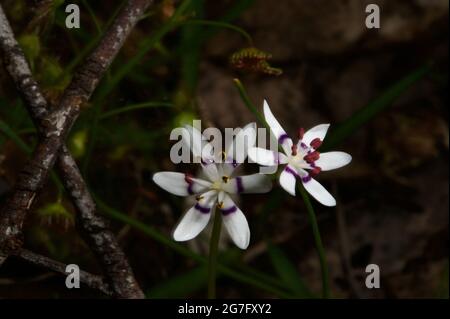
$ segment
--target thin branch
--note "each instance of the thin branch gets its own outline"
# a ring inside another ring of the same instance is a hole
[[[59,156],[58,165],[58,171],[64,179],[64,183],[77,209],[78,213],[76,217],[77,222],[95,254],[101,262],[102,266],[117,297],[122,298],[143,298],[144,296],[135,279],[131,268],[124,253],[120,247],[117,239],[113,232],[109,229],[108,225],[104,218],[96,213],[96,205],[88,189],[74,160],[67,149],[62,149]]]
[[[78,116],[81,104],[87,101],[128,35],[142,14],[153,1],[147,0],[131,0],[123,9],[98,46],[75,75],[72,82],[66,90],[57,109],[47,114],[47,103],[40,92],[13,34],[6,17],[0,7],[0,45],[5,54],[5,63],[16,84],[29,106],[30,112],[40,130],[42,137],[31,159],[21,173],[14,192],[7,202],[0,216],[0,265],[7,255],[22,247],[22,225],[26,215],[34,200],[37,191],[41,189],[58,155],[58,167],[68,190],[79,212],[78,220],[94,247],[94,251],[100,258],[117,296],[124,298],[141,298],[143,295],[136,282],[124,254],[120,249],[113,233],[109,231],[104,220],[95,214],[95,204],[90,195],[73,158],[63,145],[66,136]]]
[[[53,271],[67,276],[66,269],[66,264],[62,263],[41,255],[35,253],[31,251],[24,249],[20,249],[15,255],[33,264]],[[101,291],[107,295],[114,295],[109,286],[101,276],[95,275],[82,270],[80,270],[80,282],[84,284],[93,289],[97,289]]]

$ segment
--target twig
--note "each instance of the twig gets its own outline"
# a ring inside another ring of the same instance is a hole
[[[95,204],[90,195],[75,162],[63,145],[65,137],[78,115],[81,104],[88,100],[102,76],[140,16],[153,1],[131,0],[123,9],[94,52],[89,56],[81,69],[76,73],[72,82],[65,92],[57,109],[47,115],[47,104],[31,75],[29,68],[15,39],[6,17],[0,7],[0,43],[5,55],[5,63],[16,84],[29,106],[30,113],[40,129],[42,138],[35,151],[32,159],[21,172],[15,191],[6,204],[0,216],[0,265],[7,255],[21,247],[22,243],[22,224],[38,190],[42,187],[61,147],[58,163],[58,167],[67,188],[79,212],[78,220],[94,248],[95,253],[100,257],[116,296],[124,298],[141,298],[143,295],[136,282],[124,254],[120,249],[113,233],[109,231],[104,220],[95,214]]]
[[[58,165],[58,171],[64,179],[64,184],[77,208],[78,213],[76,217],[77,222],[95,254],[100,261],[106,275],[117,297],[122,298],[143,298],[144,296],[135,279],[131,268],[125,255],[119,245],[117,238],[109,228],[105,219],[96,213],[96,205],[88,189],[74,160],[66,149],[62,149],[59,156]]]
[[[37,254],[25,249],[21,249],[15,255],[35,265],[40,266],[46,269],[49,269],[60,274],[67,275],[66,270],[66,264],[62,263],[41,255]],[[97,289],[108,295],[113,295],[113,293],[108,285],[101,276],[95,275],[82,270],[80,270],[80,282],[84,284],[93,289]]]

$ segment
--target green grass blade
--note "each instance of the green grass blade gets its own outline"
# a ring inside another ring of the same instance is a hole
[[[266,226],[270,213],[279,207],[284,199],[286,193],[282,190],[278,188],[274,188],[270,193],[266,201],[261,209],[259,215],[258,213],[258,218],[257,223],[254,228],[256,230],[252,231],[257,234],[265,237],[267,233],[265,226]],[[276,178],[276,174],[271,175]]]
[[[150,289],[150,291],[145,295],[149,298],[185,298],[206,286],[207,271],[205,266],[200,266],[187,272],[177,276],[172,277],[166,281],[159,284]]]
[[[431,70],[431,64],[427,64],[422,66],[395,83],[385,91],[377,98],[361,109],[357,111],[349,118],[330,131],[323,144],[321,147],[322,150],[328,150],[333,148],[350,136],[358,129],[372,119],[382,111],[391,105],[393,101],[401,95],[415,83],[422,78]]]
[[[205,257],[199,255],[172,240],[155,229],[115,209],[108,206],[96,196],[94,196],[98,206],[106,215],[114,219],[129,225],[147,235],[153,239],[170,248],[183,256],[187,257],[201,264],[206,265],[207,261]],[[219,272],[237,281],[254,286],[269,292],[279,297],[289,298],[291,295],[283,290],[274,287],[266,283],[253,278],[239,272],[229,267],[219,263],[217,268]]]
[[[238,33],[245,38],[249,45],[252,46],[253,41],[251,37],[248,32],[241,28],[229,23],[220,21],[205,20],[199,19],[190,19],[192,20],[188,20],[183,24],[192,25],[201,25],[220,28],[229,29]]]
[[[311,292],[300,277],[296,268],[280,248],[271,243],[268,243],[268,252],[271,259],[273,265],[277,273],[282,280],[285,284],[292,292],[296,298],[312,298],[313,296]]]
[[[86,43],[81,50],[69,63],[65,68],[64,72],[61,76],[61,79],[68,75],[72,73],[74,69],[78,66],[80,62],[84,60],[87,56],[97,44],[102,37],[101,32],[91,39],[85,38],[84,41]],[[116,8],[114,12],[105,24],[104,29],[110,26],[125,3],[125,1],[121,1],[123,2]],[[64,30],[68,30],[67,29],[63,20],[60,25]]]
[[[87,0],[83,0],[81,1],[83,5],[87,10],[90,16],[94,23],[97,33],[100,34],[102,33],[102,28],[97,17],[95,13],[90,5]]]
[[[284,290],[274,287],[262,281],[246,275],[240,272],[225,266],[221,264],[218,264],[218,271],[223,274],[235,280],[245,284],[251,285],[255,287],[263,290],[273,294],[279,297],[286,298],[290,298],[293,296]]]
[[[192,105],[193,97],[198,80],[198,69],[199,65],[201,48],[204,44],[210,35],[220,28],[225,28],[237,32],[246,39],[250,46],[252,45],[252,40],[249,34],[241,28],[228,23],[226,20],[235,19],[247,6],[239,3],[248,1],[238,1],[239,6],[234,5],[217,21],[203,20],[205,0],[192,0],[192,11],[195,19],[190,19],[179,23],[184,25],[182,29],[182,36],[181,43],[177,50],[177,54],[181,56],[181,87],[187,100],[184,103]],[[209,28],[202,27],[207,25]]]
[[[0,118],[0,131],[2,132],[9,138],[22,150],[26,153],[28,154],[32,152],[32,150],[14,131],[9,125],[2,120]]]
[[[228,9],[226,13],[221,17],[218,20],[218,22],[222,22],[229,23],[237,18],[255,2],[255,0],[241,0],[239,1],[235,1],[232,7]],[[205,40],[209,38],[215,34],[219,28],[211,28],[209,29],[204,31],[202,35],[203,39],[205,39]]]
[[[252,277],[256,279],[267,283],[273,286],[283,290],[290,288],[286,286],[285,283],[280,280],[280,278],[274,276],[258,270],[253,267],[246,264],[241,263],[239,264],[238,264],[236,268],[237,268],[245,274]]]
[[[120,67],[114,74],[111,78],[100,91],[98,95],[98,99],[101,100],[110,92],[111,92],[122,79],[140,62],[147,52],[151,50],[164,36],[175,28],[180,25],[182,15],[186,12],[190,5],[190,0],[184,0],[181,4],[175,11],[169,20],[158,30],[151,36],[142,42],[138,51],[135,55]]]
[[[180,57],[181,61],[181,77],[182,89],[186,91],[187,98],[190,100],[193,96],[198,82],[198,74],[200,59],[200,51],[203,44],[202,39],[198,36],[202,33],[202,28],[200,25],[190,24],[186,24],[187,21],[182,22],[183,26],[181,29]],[[192,0],[191,12],[195,17],[202,18],[204,14],[204,0]]]
[[[438,298],[445,299],[449,299],[449,268],[448,259],[447,262],[444,268],[441,278],[441,282],[439,285],[438,290],[436,296]]]
[[[82,161],[81,167],[81,171],[84,176],[87,176],[89,166],[90,162],[97,140],[97,134],[99,123],[99,118],[101,114],[101,108],[102,106],[100,102],[96,102],[93,107],[93,114],[88,133],[88,138],[85,155]]]
[[[0,132],[2,132],[10,139],[23,151],[28,154],[32,154],[32,148],[25,143],[18,134],[16,134],[12,128],[6,123],[2,120],[0,118]],[[62,183],[54,172],[52,171],[50,174],[50,176],[57,188],[59,193],[62,193],[63,187]]]
[[[105,214],[114,219],[122,222],[129,225],[147,235],[153,239],[170,248],[180,254],[184,256],[192,259],[198,262],[206,262],[205,258],[193,252],[179,244],[175,242],[166,236],[162,234],[155,229],[143,223],[138,220],[131,217],[107,205],[102,201],[98,197],[94,196],[98,206]]]
[[[161,107],[173,107],[173,103],[161,102],[145,102],[143,103],[136,104],[125,106],[126,107],[117,108],[107,112],[105,112],[99,116],[100,121],[101,120],[115,116],[119,114],[142,109]]]

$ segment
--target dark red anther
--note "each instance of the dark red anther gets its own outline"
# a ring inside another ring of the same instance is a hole
[[[304,128],[300,128],[298,132],[298,136],[299,140],[302,140],[305,132]]]
[[[319,159],[320,155],[321,154],[317,151],[313,151],[315,152],[312,152],[304,156],[304,160],[309,163],[311,163]]]
[[[186,173],[185,176],[185,178],[184,178],[187,184],[188,182],[188,184],[192,183],[192,180],[193,176],[189,174]]]
[[[297,146],[295,143],[294,146],[293,144],[291,148],[292,152],[292,156],[296,156],[297,154]]]
[[[321,168],[317,166],[315,167],[311,170],[310,171],[310,175],[316,176],[317,175],[321,172]]]
[[[310,146],[314,148],[315,149],[319,148],[321,146],[322,142],[323,141],[319,138],[317,138],[313,139],[310,143]]]

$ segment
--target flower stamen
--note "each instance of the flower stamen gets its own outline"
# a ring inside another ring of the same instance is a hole
[[[308,153],[308,154],[304,156],[304,160],[309,164],[314,162],[319,159],[320,155],[321,154],[317,151],[312,151],[314,152]]]
[[[186,173],[185,175],[185,179],[186,183],[190,184],[191,182],[192,184],[192,180],[193,176],[189,174]]]
[[[295,143],[294,146],[293,144],[291,148],[292,154],[292,156],[296,156],[297,154],[297,146]]]
[[[192,195],[193,194],[194,194],[193,190],[194,184],[192,179],[193,177],[191,175],[187,174],[185,174],[185,178],[184,178],[186,183],[188,184],[188,188],[187,189],[188,193]]]
[[[316,176],[321,172],[321,168],[317,166],[315,167],[310,171],[310,175],[315,176]]]
[[[299,140],[302,140],[305,133],[305,132],[304,128],[300,128],[298,132],[298,136]]]
[[[319,138],[317,138],[313,139],[310,143],[310,146],[314,148],[315,149],[319,148],[321,146],[322,142],[323,141]]]

